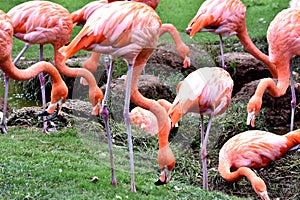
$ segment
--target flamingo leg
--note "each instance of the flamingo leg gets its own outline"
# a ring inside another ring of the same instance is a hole
[[[109,112],[107,108],[107,104],[110,87],[111,82],[112,74],[113,69],[114,61],[111,60],[109,69],[107,72],[107,77],[108,75],[107,81],[105,93],[103,100],[102,105],[101,113],[100,113],[104,120],[106,131],[109,149],[110,158],[111,170],[112,179],[111,177],[111,183],[113,186],[117,186],[117,182],[114,169],[115,169],[114,164],[114,158],[112,144],[112,140],[109,123]]]
[[[293,131],[294,120],[294,116],[296,104],[296,99],[295,88],[294,79],[292,71],[292,66],[290,62],[290,68],[291,90],[292,94],[291,107],[291,118],[290,131]],[[300,148],[300,145],[299,144],[295,146],[290,149],[290,151],[296,150]]]
[[[207,152],[207,145],[209,133],[212,121],[212,117],[210,115],[206,131],[204,140],[203,141],[201,150],[202,162],[203,179],[203,188],[204,190],[208,190],[208,181],[207,164],[207,158],[206,160]]]
[[[4,74],[5,90],[4,96],[3,111],[3,116],[1,124],[1,132],[2,134],[6,134],[7,133],[6,120],[7,107],[8,99],[8,93],[9,81],[9,77]],[[30,45],[30,44],[26,43],[22,50],[21,51],[14,60],[13,62],[14,66],[29,47]]]
[[[222,37],[223,36],[219,35],[220,41],[220,50],[221,54],[222,68],[226,70],[225,62],[224,58],[224,54],[223,45]]]
[[[201,146],[203,144],[204,136],[204,117],[201,113],[200,118],[200,124],[201,128],[200,126],[201,130],[200,138],[201,140]]]
[[[128,137],[128,145],[130,157],[130,167],[131,173],[130,171],[131,179],[131,190],[132,192],[136,192],[136,190],[134,178],[134,165],[133,152],[133,148],[131,132],[130,118],[129,111],[130,102],[131,86],[133,70],[133,65],[130,61],[128,64],[127,81],[126,90],[124,107],[124,111],[123,113],[127,131]]]
[[[5,90],[4,96],[3,111],[3,116],[1,124],[1,130],[2,134],[7,134],[6,119],[7,107],[8,97],[8,93],[9,77],[5,74],[4,74]]]
[[[45,79],[42,71],[40,74],[39,72],[39,77],[41,88],[42,98],[42,100],[43,112],[46,108],[46,103],[45,86]],[[47,126],[46,116],[44,116],[43,119],[43,131],[46,133],[48,133]],[[43,45],[40,45],[40,56],[39,60],[42,61],[43,61]]]
[[[291,89],[292,94],[291,107],[291,118],[290,131],[293,131],[294,121],[294,116],[296,104],[296,100],[295,87],[293,74],[291,62],[290,64],[290,73]]]

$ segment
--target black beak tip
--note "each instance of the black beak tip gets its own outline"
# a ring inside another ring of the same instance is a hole
[[[158,186],[166,184],[166,182],[164,182],[159,179],[159,180],[154,183],[157,187]]]
[[[186,34],[190,35],[191,29],[192,28],[187,28],[185,32],[186,32]]]
[[[51,114],[46,111],[41,112],[43,113],[38,114],[38,116],[49,116]]]

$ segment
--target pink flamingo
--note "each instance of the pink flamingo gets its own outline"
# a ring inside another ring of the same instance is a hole
[[[93,114],[96,115],[99,113],[100,106],[103,95],[95,80],[93,75],[87,70],[79,68],[69,68],[62,62],[63,56],[57,50],[70,41],[73,23],[70,13],[62,6],[52,2],[44,1],[28,1],[17,6],[11,9],[7,14],[12,20],[14,31],[14,36],[27,43],[24,48],[19,54],[14,61],[15,64],[31,44],[40,44],[40,60],[43,60],[43,45],[48,44],[52,44],[54,48],[54,62],[59,71],[63,74],[70,77],[83,76],[89,83],[89,97],[93,107]],[[43,93],[43,105],[45,100],[44,96],[44,83],[42,73],[40,77]],[[5,130],[5,120],[2,124],[2,130]],[[44,130],[46,133],[46,124],[44,124]],[[8,82],[6,82],[6,90],[8,87]]]
[[[280,157],[294,146],[300,143],[300,129],[293,131],[288,133],[284,135],[278,135],[268,132],[256,130],[248,131],[238,134],[233,137],[226,142],[221,149],[219,153],[219,165],[218,170],[221,175],[226,181],[233,182],[238,180],[245,176],[250,182],[254,190],[261,199],[266,200],[270,200],[267,192],[267,188],[263,180],[254,173],[250,168],[259,168],[266,167],[270,162],[280,158]]]
[[[139,2],[118,1],[104,5],[93,13],[88,19],[80,32],[68,46],[60,49],[60,52],[67,58],[73,55],[77,52],[82,49],[88,50],[110,55],[111,61],[106,92],[104,98],[101,112],[107,116],[106,100],[107,100],[114,60],[118,58],[122,58],[126,60],[128,64],[127,81],[124,110],[124,116],[127,129],[130,158],[131,174],[131,191],[136,192],[134,177],[134,166],[132,144],[130,125],[129,108],[129,101],[130,99],[137,105],[149,110],[153,111],[159,120],[159,143],[158,162],[162,171],[166,168],[172,170],[175,164],[175,158],[168,144],[168,136],[170,129],[170,125],[167,120],[168,119],[166,111],[160,104],[153,100],[143,97],[139,92],[137,88],[138,77],[145,66],[147,61],[156,47],[160,33],[161,21],[159,17],[151,7]],[[109,134],[107,139],[111,139]]]
[[[177,88],[177,95],[174,101],[168,111],[168,114],[171,120],[172,126],[174,126],[180,119],[184,115],[189,112],[199,113],[201,117],[201,155],[202,159],[203,181],[203,189],[208,189],[207,167],[206,160],[207,152],[206,148],[210,129],[213,117],[220,114],[224,113],[230,104],[231,100],[231,96],[233,85],[233,81],[227,71],[221,68],[215,67],[205,67],[197,70],[188,75],[182,82],[180,82]],[[204,130],[203,115],[209,115],[209,121],[206,129],[206,133],[204,135]]]
[[[12,49],[13,28],[12,23],[10,17],[5,14],[1,9],[0,12],[0,42],[1,46],[0,55],[0,66],[3,72],[9,77],[19,81],[26,80],[34,77],[43,71],[49,74],[52,80],[51,102],[47,108],[44,113],[53,114],[57,107],[56,113],[50,117],[51,119],[55,117],[61,108],[62,105],[65,101],[68,94],[68,90],[65,84],[56,68],[51,64],[45,61],[41,61],[33,65],[26,69],[20,69],[16,68],[13,62],[11,57]]]

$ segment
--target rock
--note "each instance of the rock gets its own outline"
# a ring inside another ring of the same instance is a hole
[[[254,57],[250,54],[245,52],[234,52],[230,53],[225,53],[224,55],[225,65],[227,66],[227,70],[231,75],[234,82],[233,95],[235,95],[245,84],[255,80],[262,79],[260,78],[272,77],[271,74],[265,64]],[[220,67],[221,65],[221,56],[217,56],[217,61],[219,64]]]
[[[62,108],[57,117],[52,120],[58,128],[66,127],[70,127],[74,125],[82,125],[84,122],[93,120],[97,122],[97,117],[91,115],[92,107],[91,103],[76,99],[71,99],[73,100],[68,100],[64,103]],[[37,116],[43,111],[41,107],[34,106],[30,107],[26,107],[19,109],[12,113],[7,122],[7,126],[16,126],[31,127],[35,127],[42,128],[42,117]]]

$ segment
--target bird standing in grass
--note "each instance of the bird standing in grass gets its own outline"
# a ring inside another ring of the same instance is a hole
[[[27,80],[36,76],[41,72],[45,72],[49,74],[52,80],[51,102],[48,107],[45,111],[46,113],[50,114],[54,113],[55,109],[57,108],[56,114],[61,108],[62,104],[66,99],[68,94],[68,90],[65,84],[56,68],[51,64],[45,61],[41,61],[33,65],[26,69],[20,69],[16,68],[13,62],[11,57],[12,49],[13,28],[11,20],[4,12],[0,10],[0,47],[1,45],[0,53],[0,67],[3,72],[10,78],[20,81]]]
[[[131,171],[131,191],[136,192],[134,177],[134,165],[132,143],[129,110],[129,102],[130,100],[137,105],[154,113],[158,119],[159,133],[158,131],[159,142],[158,162],[161,170],[167,169],[172,170],[175,164],[175,159],[168,143],[168,138],[170,127],[166,111],[159,103],[154,100],[148,99],[141,95],[137,88],[138,79],[148,60],[157,45],[162,23],[159,17],[153,9],[143,3],[124,1],[119,1],[103,5],[98,9],[93,12],[86,22],[82,29],[69,45],[60,49],[60,52],[67,58],[73,55],[81,49],[100,53],[110,55],[111,59],[108,75],[107,87],[102,106],[102,116],[106,117],[105,121],[108,121],[108,112],[106,107],[114,61],[119,58],[126,60],[128,67],[126,85],[126,91],[124,109],[124,117],[127,129]],[[109,133],[107,133],[108,139],[111,140]],[[112,151],[110,150],[112,159]]]
[[[267,188],[263,180],[255,174],[252,170],[252,168],[262,168],[267,166],[270,162],[280,158],[280,157],[294,146],[300,143],[300,129],[293,131],[288,133],[284,135],[278,135],[268,132],[256,130],[247,131],[242,133],[238,134],[231,138],[224,144],[219,153],[219,165],[218,170],[222,177],[227,181],[232,182],[240,180],[244,176],[249,180],[254,190],[261,199],[266,200],[270,199],[267,192]]]
[[[57,50],[68,43],[71,37],[73,24],[71,14],[62,6],[52,2],[46,1],[28,1],[12,8],[7,14],[11,18],[14,30],[14,36],[27,43],[24,48],[15,59],[14,62],[15,64],[31,44],[40,44],[40,60],[43,60],[43,45],[48,44],[52,44],[54,49],[54,62],[60,73],[61,73],[69,77],[83,76],[89,83],[89,95],[93,108],[93,114],[97,115],[99,112],[101,101],[103,97],[102,91],[98,87],[94,76],[87,70],[79,68],[69,68],[62,62],[64,57]],[[40,76],[43,100],[43,106],[45,104],[44,80],[42,74]],[[47,127],[44,123],[44,131],[46,131]]]
[[[231,101],[231,97],[233,86],[233,81],[228,72],[222,68],[214,67],[205,67],[197,70],[188,75],[177,87],[177,95],[174,101],[168,111],[168,114],[171,120],[172,128],[187,112],[199,113],[201,117],[201,153],[203,176],[203,189],[208,190],[207,165],[206,161],[207,151],[206,149],[208,140],[209,133],[213,117],[220,114],[224,113],[229,106]],[[209,116],[209,119],[205,135],[204,132],[204,124],[203,117],[205,115]]]

